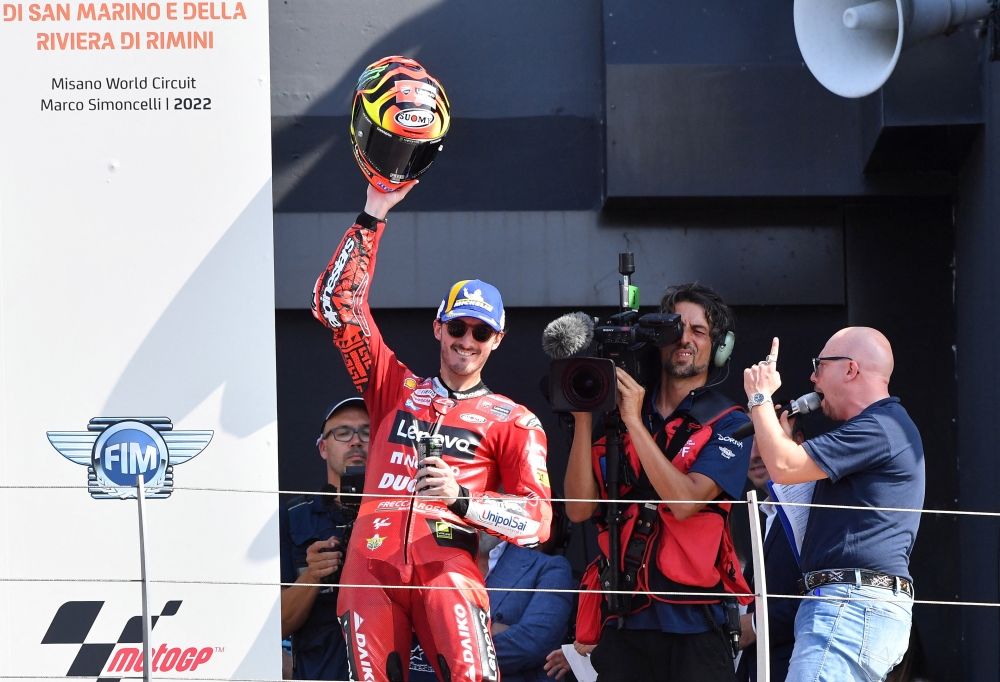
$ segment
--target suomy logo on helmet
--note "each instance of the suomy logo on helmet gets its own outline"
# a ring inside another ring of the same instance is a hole
[[[397,123],[408,128],[424,128],[434,123],[434,115],[426,110],[414,109],[406,109],[397,113],[394,118]]]

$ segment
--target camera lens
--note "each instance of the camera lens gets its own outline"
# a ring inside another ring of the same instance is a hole
[[[567,374],[565,379],[566,397],[577,407],[582,410],[588,410],[601,403],[606,395],[608,389],[605,377],[592,366],[586,364],[571,369]]]

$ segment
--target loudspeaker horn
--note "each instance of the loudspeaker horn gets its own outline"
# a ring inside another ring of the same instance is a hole
[[[903,50],[915,44],[943,33],[952,27],[989,16],[993,12],[992,0],[876,0],[872,3],[861,0],[794,0],[794,24],[797,41],[806,65],[821,84],[835,94],[850,98],[862,97],[875,91],[883,85],[892,73]]]

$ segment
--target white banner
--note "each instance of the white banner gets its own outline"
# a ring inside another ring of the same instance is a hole
[[[134,677],[142,673],[139,583],[139,561],[135,479],[142,474],[150,499],[146,502],[154,675],[208,678],[280,678],[279,587],[206,584],[216,582],[276,582],[279,575],[276,494],[195,491],[190,488],[277,489],[277,461],[267,2],[260,0],[213,2],[0,2],[0,512],[0,676]]]

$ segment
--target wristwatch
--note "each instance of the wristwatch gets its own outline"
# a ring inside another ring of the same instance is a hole
[[[749,412],[755,407],[765,403],[773,402],[770,396],[761,392],[757,392],[750,396],[747,407]]]

